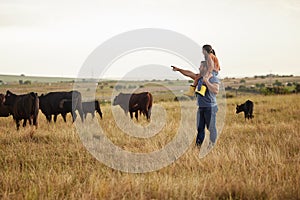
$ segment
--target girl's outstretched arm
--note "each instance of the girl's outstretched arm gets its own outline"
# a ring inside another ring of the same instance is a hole
[[[178,71],[179,72],[185,76],[192,78],[194,81],[197,77],[197,74],[193,73],[192,71],[186,70],[173,66],[171,66],[173,69],[173,71]]]

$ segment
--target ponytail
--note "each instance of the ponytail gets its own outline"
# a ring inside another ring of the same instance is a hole
[[[211,54],[216,55],[214,49],[212,49],[211,45],[206,44],[206,46],[205,44],[202,48],[206,50],[208,53],[213,53]]]
[[[211,53],[216,56],[214,49],[213,50],[212,48]]]

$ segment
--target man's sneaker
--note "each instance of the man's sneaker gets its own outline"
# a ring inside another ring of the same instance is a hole
[[[211,151],[215,144],[210,141],[209,142],[207,146],[202,146],[199,153],[199,157],[202,158],[204,157]]]

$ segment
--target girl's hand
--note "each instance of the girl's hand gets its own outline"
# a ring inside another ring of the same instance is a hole
[[[171,66],[173,69],[173,71],[179,71],[181,69],[177,68],[179,67]]]

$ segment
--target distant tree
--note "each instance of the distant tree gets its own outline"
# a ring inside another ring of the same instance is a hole
[[[241,79],[240,82],[241,83],[246,83],[246,80],[245,79]]]
[[[26,80],[23,84],[27,85],[31,85],[31,81],[30,80]]]
[[[263,83],[257,83],[255,84],[256,88],[261,88],[265,87],[265,84]]]
[[[239,90],[245,90],[247,88],[243,85],[240,85],[238,89]]]
[[[116,85],[115,88],[117,90],[119,90],[124,88],[125,90],[126,86],[118,85]]]
[[[298,94],[300,91],[300,84],[298,82],[295,89],[295,90]]]
[[[282,83],[277,80],[274,81],[276,82],[272,85],[275,86],[282,86]]]
[[[292,86],[293,85],[290,81],[289,83],[288,81],[287,86]]]
[[[230,86],[227,86],[226,88],[225,86],[225,90],[230,90],[234,89]]]

